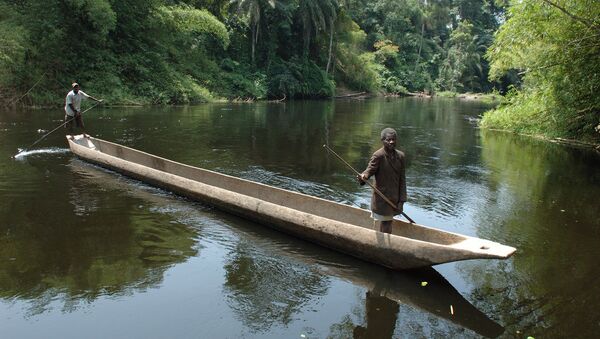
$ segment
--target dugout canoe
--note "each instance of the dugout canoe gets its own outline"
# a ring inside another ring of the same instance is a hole
[[[81,159],[195,200],[200,200],[222,210],[254,221],[292,235],[353,256],[357,258],[397,270],[429,266],[444,263],[472,259],[506,259],[515,252],[515,248],[491,241],[436,229],[395,219],[393,223],[392,234],[385,234],[374,230],[369,211],[323,199],[259,183],[180,163],[121,145],[96,138],[81,135],[71,136],[67,135],[70,150]]]
[[[227,213],[215,214],[207,210],[199,210],[191,215],[191,219],[200,220],[207,216],[218,221],[207,227],[218,227],[217,224],[225,223],[236,226],[235,237],[240,247],[255,246],[260,248],[259,254],[252,251],[242,251],[246,254],[227,257],[228,267],[234,270],[239,267],[238,260],[245,260],[249,257],[280,258],[276,260],[260,260],[261,270],[271,270],[270,274],[254,276],[251,283],[264,289],[280,289],[284,286],[290,286],[289,292],[297,297],[306,286],[294,285],[298,275],[307,274],[307,270],[318,275],[335,277],[341,280],[363,288],[368,297],[386,298],[394,302],[414,309],[432,319],[445,320],[489,338],[495,338],[504,332],[504,328],[493,320],[463,297],[459,291],[437,271],[431,267],[410,270],[392,271],[381,266],[358,260],[338,252],[325,249],[321,246],[305,242],[291,241],[289,236],[266,227],[258,227],[256,223],[235,217]],[[138,184],[138,180],[115,175],[114,171],[91,166],[86,162],[79,159],[72,159],[67,166],[72,174],[89,186],[101,187],[148,203],[159,209],[168,207],[169,213],[178,214],[182,213],[189,214],[189,209],[195,207],[185,200],[175,198],[169,194],[156,194],[157,190]],[[381,310],[381,302],[371,303],[367,301],[365,307],[365,313],[387,312],[385,308]],[[296,303],[306,299],[300,297],[293,299]],[[243,276],[252,271],[238,272]],[[289,269],[295,273],[285,275]],[[204,248],[199,248],[200,256]]]

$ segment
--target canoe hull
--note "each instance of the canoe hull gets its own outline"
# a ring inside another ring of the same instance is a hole
[[[372,230],[368,211],[245,180],[182,164],[129,148],[98,139],[75,136],[68,138],[69,145],[73,153],[85,160],[186,197],[207,203],[219,209],[273,228],[292,235],[353,256],[371,262],[397,270],[428,266],[446,262],[478,258],[506,258],[514,252],[514,248],[475,238],[467,237],[395,220],[395,228],[414,228],[417,232],[430,233],[428,237],[434,236],[437,242],[430,242],[393,234],[386,234]],[[488,249],[492,246],[504,252],[477,251],[457,245],[470,242],[485,243]],[[264,197],[268,194],[282,197],[280,201],[270,201]],[[232,187],[247,188],[246,194],[234,191]],[[443,244],[445,235],[453,245]],[[348,219],[360,221],[360,225],[350,223]],[[290,205],[281,205],[281,200],[289,201]],[[314,209],[314,214],[302,209]]]

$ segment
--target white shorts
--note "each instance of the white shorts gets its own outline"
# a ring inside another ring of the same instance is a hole
[[[392,215],[380,215],[376,213],[372,212],[371,213],[371,218],[375,220],[376,221],[390,221],[394,219],[394,216]]]

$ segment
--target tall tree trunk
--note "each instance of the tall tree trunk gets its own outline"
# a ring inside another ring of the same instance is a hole
[[[424,35],[425,21],[423,20],[421,28],[421,38],[419,47],[418,52],[418,56],[415,65],[414,72],[416,72],[418,68],[419,63],[421,58],[421,53],[424,37]]]
[[[329,47],[328,60],[326,68],[326,73],[328,76],[332,58],[333,34],[334,36],[334,24],[335,23],[331,22],[330,27],[330,36]]]
[[[252,25],[252,29],[251,36],[252,34],[251,41],[251,58],[252,64],[255,64],[255,47],[257,39],[257,30],[255,26],[256,25]]]
[[[304,43],[305,43],[304,54],[305,58],[308,58],[309,54],[310,44],[311,35],[311,31],[309,30],[307,35],[306,35]]]

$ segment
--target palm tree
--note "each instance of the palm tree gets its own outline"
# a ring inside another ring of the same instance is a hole
[[[305,55],[307,55],[310,44],[310,40],[313,35],[317,35],[322,30],[330,29],[330,42],[328,67],[330,63],[334,29],[334,23],[336,19],[339,5],[337,0],[299,0],[299,13],[303,28],[304,47]]]
[[[420,17],[421,23],[421,27],[420,40],[417,57],[415,63],[414,71],[416,72],[418,68],[419,64],[421,60],[421,55],[423,44],[424,38],[425,28],[428,23],[430,19],[431,13],[428,9],[428,4],[427,0],[424,0],[419,10],[421,15]]]
[[[275,6],[276,0],[232,0],[231,3],[233,4],[237,4],[238,11],[244,14],[248,17],[249,23],[251,30],[251,53],[252,63],[256,62],[255,61],[255,51],[260,29],[261,14],[264,12],[264,8],[267,3],[274,8]]]

